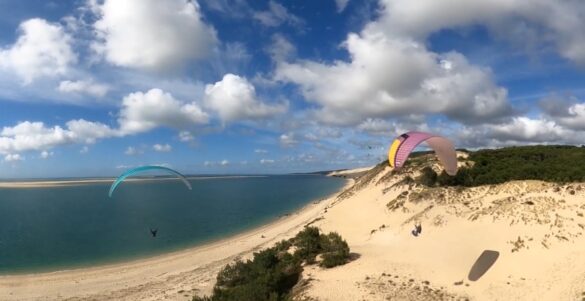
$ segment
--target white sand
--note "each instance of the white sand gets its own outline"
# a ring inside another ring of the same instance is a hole
[[[352,169],[343,170],[339,171],[334,171],[329,173],[328,176],[342,176],[347,175],[345,176],[353,175],[365,172],[371,169],[373,167],[371,166],[367,167],[364,167]]]
[[[272,245],[276,242],[294,236],[308,223],[314,220],[333,200],[333,196],[324,200],[311,203],[301,210],[267,225],[227,239],[196,248],[137,261],[100,267],[28,275],[0,276],[0,300],[64,300],[68,299],[81,300],[190,300],[194,294],[209,294],[214,284],[217,272],[224,266],[239,257],[248,257],[252,252]]]
[[[302,295],[323,300],[462,300],[472,300],[583,300],[585,289],[585,217],[585,184],[559,186],[535,181],[516,182],[490,187],[480,187],[458,192],[454,189],[437,189],[436,193],[415,203],[408,200],[393,211],[385,206],[409,187],[405,185],[383,191],[395,182],[375,184],[389,169],[388,167],[368,185],[351,197],[336,203],[316,225],[325,231],[337,231],[347,240],[352,251],[359,254],[359,258],[343,266],[327,270],[312,266],[304,271],[304,275],[312,283]],[[484,250],[499,251],[499,257],[490,269],[477,281],[468,281],[468,273],[476,260]],[[411,234],[416,219],[422,223],[422,234],[417,238]],[[518,249],[512,252],[519,237],[523,242]],[[440,192],[447,195],[443,202],[439,196]],[[555,192],[555,187],[560,187],[560,191]]]

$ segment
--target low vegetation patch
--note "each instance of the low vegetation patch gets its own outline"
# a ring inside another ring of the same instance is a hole
[[[223,268],[217,276],[217,282],[211,296],[200,297],[194,296],[192,301],[278,301],[291,300],[290,292],[300,279],[302,271],[302,265],[318,263],[321,267],[329,268],[344,264],[349,260],[350,252],[348,245],[338,233],[321,234],[317,227],[307,227],[290,240],[284,240],[278,243],[273,247],[254,253],[253,260],[238,261]],[[316,258],[321,257],[320,263]]]

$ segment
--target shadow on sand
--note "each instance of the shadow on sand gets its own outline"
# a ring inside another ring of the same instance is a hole
[[[493,265],[497,260],[499,256],[499,252],[490,250],[484,250],[483,252],[477,259],[473,265],[468,275],[468,280],[472,281],[476,281],[482,277]]]
[[[360,258],[361,256],[361,254],[352,252],[352,253],[349,254],[349,260],[347,261],[352,262]]]

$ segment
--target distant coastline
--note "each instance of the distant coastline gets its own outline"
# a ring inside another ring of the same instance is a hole
[[[109,183],[115,181],[115,176],[110,178],[101,178],[57,179],[53,179],[9,180],[0,180],[0,188],[38,188],[70,186],[89,184]],[[224,176],[226,175],[210,176],[207,175],[203,176],[185,176],[190,180],[226,179],[237,178],[255,178],[268,177],[265,175],[242,175]],[[143,181],[166,180],[176,180],[176,178],[170,177],[137,177],[128,179],[125,181],[134,182]]]

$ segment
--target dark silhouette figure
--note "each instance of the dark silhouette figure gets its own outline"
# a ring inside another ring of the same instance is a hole
[[[421,224],[415,224],[415,228],[411,231],[412,235],[416,237],[420,234],[421,234],[422,230],[422,228]]]
[[[152,237],[156,237],[158,231],[157,227],[156,229],[152,229],[151,227],[150,232],[152,236]]]

